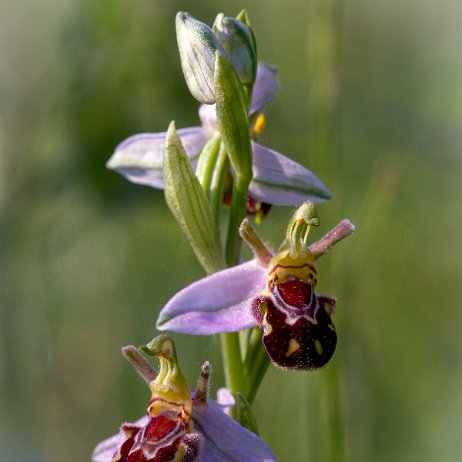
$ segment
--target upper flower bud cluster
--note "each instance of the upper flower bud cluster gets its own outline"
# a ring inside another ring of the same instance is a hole
[[[212,104],[216,102],[214,81],[215,77],[215,66],[218,53],[223,58],[230,63],[242,83],[252,85],[255,81],[257,65],[256,43],[245,13],[241,13],[239,17],[243,20],[227,17],[221,13],[217,17],[212,28],[185,12],[179,12],[176,17],[176,28],[178,45],[182,67],[186,82],[191,93],[196,99],[205,104]]]

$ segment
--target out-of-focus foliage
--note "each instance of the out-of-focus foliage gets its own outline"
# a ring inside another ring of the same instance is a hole
[[[462,413],[461,256],[460,231],[462,208],[460,204],[462,111],[461,8],[457,1],[303,1],[249,0],[246,4],[259,45],[259,57],[278,66],[282,89],[269,110],[264,143],[292,156],[316,172],[334,194],[333,200],[320,206],[321,222],[318,236],[346,216],[357,225],[357,233],[319,262],[320,290],[339,296],[335,322],[339,333],[338,352],[329,366],[314,374],[269,372],[254,408],[261,432],[281,461],[369,461],[458,460],[462,451],[459,426]],[[120,345],[144,343],[153,337],[157,311],[180,288],[203,275],[159,192],[131,184],[103,167],[117,143],[133,133],[164,131],[172,118],[182,127],[197,123],[197,105],[184,83],[176,48],[174,17],[177,10],[187,10],[210,25],[218,11],[235,16],[243,5],[234,1],[57,0],[2,2],[0,22],[0,208],[0,444],[2,461],[85,461],[98,441],[113,433],[121,421],[138,418],[149,392],[119,353]],[[214,387],[222,385],[218,339],[174,336],[188,382],[193,385],[198,365],[207,358],[215,365]],[[289,209],[272,209],[260,230],[273,244],[282,240]]]

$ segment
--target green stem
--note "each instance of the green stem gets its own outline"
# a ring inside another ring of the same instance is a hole
[[[246,215],[247,201],[247,192],[249,180],[246,184],[236,180],[233,185],[233,193],[230,213],[226,246],[226,262],[227,266],[233,266],[237,264],[239,260],[240,246],[240,237],[238,231],[239,225]],[[241,355],[240,340],[239,333],[226,333],[222,335],[222,352],[224,364],[225,376],[227,388],[234,394],[238,391],[245,392],[246,388],[246,383],[243,365]]]
[[[239,262],[240,246],[241,242],[238,230],[240,224],[246,215],[248,186],[250,182],[250,178],[235,178],[233,185],[233,192],[230,213],[225,254],[227,266],[234,266]],[[234,394],[238,391],[245,392],[246,388],[246,380],[241,355],[240,340],[239,333],[227,333],[222,335],[222,352],[224,363],[225,376],[227,388]]]
[[[229,168],[229,159],[224,144],[221,143],[213,174],[210,183],[210,201],[213,215],[215,219],[216,223],[218,223],[219,213],[223,198],[224,189]]]
[[[252,333],[248,354],[246,358],[247,386],[246,395],[250,404],[254,401],[264,376],[270,363],[269,358],[261,338],[261,331],[258,327]]]
[[[226,386],[233,395],[238,391],[245,391],[245,377],[241,357],[239,333],[225,333],[221,335],[223,364],[225,376]]]
[[[214,77],[216,104],[217,125],[222,137],[223,143],[234,171],[234,176],[231,207],[229,215],[228,230],[225,248],[225,260],[228,267],[234,266],[239,263],[240,248],[241,242],[239,234],[239,226],[246,215],[248,187],[252,177],[252,153],[250,141],[250,132],[244,90],[232,66],[218,51],[215,57],[215,72]],[[239,333],[222,334],[222,352],[224,364],[226,383],[232,393],[245,390],[246,385],[244,369],[242,362]]]
[[[247,349],[245,357],[245,361],[244,364],[247,375],[248,375],[251,369],[255,355],[255,351],[258,346],[261,342],[261,330],[259,327],[255,327],[248,331],[247,332]]]
[[[239,227],[241,223],[246,216],[247,206],[248,186],[252,177],[236,177],[234,180],[232,194],[232,201],[229,218],[227,239],[226,243],[225,254],[226,263],[229,267],[238,264],[240,251],[241,241],[239,234]]]
[[[251,332],[249,336],[247,353],[245,358],[244,367],[246,372],[247,384],[246,397],[251,405],[256,396],[260,385],[270,363],[267,353],[262,341],[262,335],[260,327],[255,327]]]

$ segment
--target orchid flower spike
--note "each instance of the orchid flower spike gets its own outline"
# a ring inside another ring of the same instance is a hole
[[[353,232],[355,228],[351,222],[344,220],[319,241],[308,247],[307,240],[311,227],[320,224],[314,204],[309,202],[301,205],[294,214],[288,226],[285,240],[276,254],[269,250],[246,219],[241,225],[240,234],[253,250],[256,259],[203,278],[177,293],[160,312],[157,323],[157,329],[200,335],[209,335],[226,332],[234,332],[257,326],[262,328],[263,342],[270,358],[276,366],[291,369],[316,369],[326,364],[334,353],[337,337],[331,317],[334,311],[336,298],[315,293],[317,274],[314,262],[334,244]]]
[[[138,349],[132,346],[124,347],[123,353],[137,371],[149,384],[151,396],[146,415],[132,424],[127,423],[123,424],[119,433],[98,444],[92,455],[92,462],[230,462],[238,460],[251,460],[257,462],[276,462],[275,458],[268,446],[255,434],[240,425],[223,411],[234,403],[229,393],[223,391],[219,394],[227,400],[221,404],[208,398],[208,382],[211,371],[210,363],[206,362],[202,367],[196,391],[191,393],[179,366],[173,341],[167,335],[161,335],[140,350],[147,354],[157,357],[160,363],[160,369],[157,374]]]
[[[253,177],[249,187],[250,209],[255,208],[255,202],[277,205],[295,205],[307,200],[320,202],[331,198],[331,193],[317,176],[303,166],[281,154],[265,147],[252,140],[252,163]],[[160,133],[146,133],[134,135],[120,143],[107,163],[108,168],[116,171],[134,183],[149,186],[156,189],[164,189],[163,164],[166,132]],[[275,68],[259,62],[248,115],[250,120],[253,140],[263,130],[264,124],[263,110],[272,100],[279,89]],[[199,109],[199,115],[201,126],[179,129],[177,133],[191,162],[195,166],[202,150],[217,132],[217,118],[214,105],[202,104]]]

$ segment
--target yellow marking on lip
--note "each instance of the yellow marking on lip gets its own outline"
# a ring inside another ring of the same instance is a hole
[[[314,288],[316,284],[316,269],[314,265],[314,258],[312,253],[307,250],[303,253],[297,252],[290,252],[290,250],[284,250],[275,255],[270,262],[267,280],[269,290],[271,290],[274,285],[280,284],[293,278],[299,279],[304,282],[311,284]]]
[[[267,318],[267,313],[266,310],[263,316],[262,322],[264,329],[263,328],[264,336],[270,335],[271,334],[273,329],[272,328],[271,324],[268,323]]]
[[[283,271],[293,270],[296,271],[304,271],[306,268],[311,271],[307,273],[309,274],[312,273],[316,274],[317,273],[315,267],[309,263],[304,263],[297,265],[284,265],[279,263],[275,265],[274,265],[269,272],[270,275],[278,270]]]
[[[323,354],[323,349],[322,345],[320,341],[316,339],[314,342],[315,348],[319,356]]]
[[[264,315],[265,317],[268,307],[268,306],[266,302],[262,302],[259,307],[260,311],[263,317]]]
[[[296,352],[301,348],[301,346],[299,342],[293,338],[291,338],[289,342],[289,346],[287,352],[285,353],[285,357],[289,357],[290,356]]]

